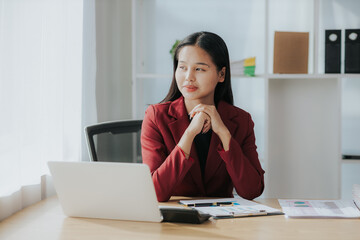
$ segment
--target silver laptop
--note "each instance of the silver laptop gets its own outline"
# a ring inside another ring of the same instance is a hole
[[[76,217],[96,218],[125,220],[159,222],[163,219],[159,209],[154,187],[148,166],[144,164],[126,163],[96,162],[48,162],[49,169],[53,177],[53,181],[57,194],[65,215]]]

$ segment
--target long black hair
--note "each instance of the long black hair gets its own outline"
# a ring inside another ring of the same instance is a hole
[[[224,81],[218,83],[215,89],[214,100],[216,106],[220,100],[222,100],[232,105],[233,105],[233,97],[231,85],[230,63],[229,58],[228,50],[226,45],[224,41],[221,37],[216,34],[209,32],[202,31],[194,33],[188,36],[178,44],[175,51],[173,65],[173,76],[169,91],[165,98],[160,102],[172,101],[178,99],[182,95],[178,88],[176,83],[175,74],[178,64],[178,55],[181,49],[185,46],[197,46],[203,49],[210,55],[212,60],[216,66],[218,73],[224,67],[226,68]]]

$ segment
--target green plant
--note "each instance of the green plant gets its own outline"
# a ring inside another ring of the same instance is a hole
[[[174,57],[174,56],[176,48],[181,41],[182,40],[176,40],[169,52],[171,55],[173,59]]]

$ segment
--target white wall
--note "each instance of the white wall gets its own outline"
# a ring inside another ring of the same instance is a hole
[[[96,16],[96,57],[97,61],[96,84],[96,94],[97,114],[99,122],[131,118],[131,98],[131,55],[131,0],[123,0],[119,1],[115,0],[95,0]]]
[[[81,159],[84,161],[89,161],[89,156],[88,152],[87,145],[84,128],[89,125],[97,123],[96,101],[95,97],[96,87],[95,89],[96,75],[96,40],[95,17],[95,0],[88,0],[83,2],[83,62],[82,103],[82,148]]]
[[[131,65],[132,61],[131,16],[131,0],[88,0],[84,2],[84,48],[83,59],[84,63],[83,82],[83,127],[101,122],[122,120],[123,119],[131,119],[132,115],[132,94],[132,70]],[[105,134],[98,137],[97,152],[99,157],[104,152],[112,153],[98,160],[109,161],[132,161],[132,141],[129,141],[130,135],[121,136],[114,138]],[[87,145],[84,134],[82,149],[82,160],[89,160]]]

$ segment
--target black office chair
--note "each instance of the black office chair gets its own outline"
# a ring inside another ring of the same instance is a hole
[[[117,162],[142,162],[141,155],[140,135],[142,120],[121,120],[123,121],[105,122],[85,127],[85,134],[87,139],[89,154],[92,161]]]

